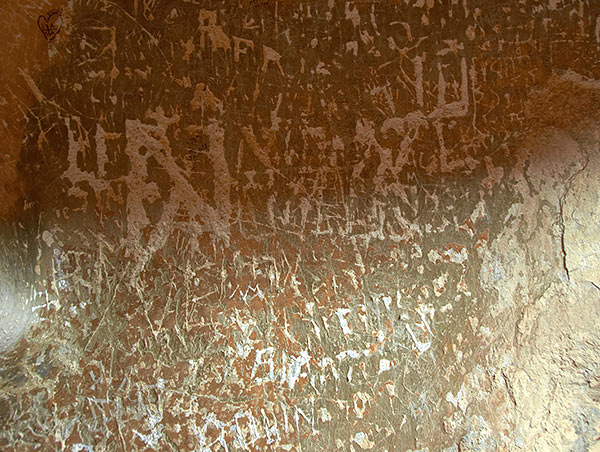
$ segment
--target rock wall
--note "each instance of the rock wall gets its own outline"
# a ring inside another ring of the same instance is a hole
[[[135,451],[333,450],[420,451],[600,451],[600,237],[598,179],[600,164],[600,3],[595,0],[505,1],[457,0],[273,2],[269,1],[72,0],[69,4],[28,2],[11,10],[14,25],[1,47],[10,60],[2,101],[7,147],[2,255],[4,281],[25,295],[15,303],[2,286],[1,327],[15,330],[6,313],[20,310],[36,321],[15,346],[8,348],[20,335],[8,334],[0,364],[0,445],[10,450]]]

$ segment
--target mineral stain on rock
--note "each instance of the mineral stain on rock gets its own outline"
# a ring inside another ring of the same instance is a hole
[[[598,231],[600,150],[600,5],[591,0],[350,2],[74,0],[68,4],[28,2],[6,11],[13,19],[0,47],[7,61],[0,101],[7,146],[0,213],[3,219],[0,264],[6,261],[0,279],[14,284],[1,287],[0,328],[19,329],[0,354],[0,446],[13,450],[149,450],[206,451],[210,450],[545,451],[597,450],[600,443],[598,392],[600,336],[595,325],[600,309]],[[17,305],[33,325],[21,328],[7,316]]]

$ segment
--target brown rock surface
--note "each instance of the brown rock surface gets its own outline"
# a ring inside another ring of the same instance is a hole
[[[0,446],[9,450],[130,451],[305,450],[444,451],[595,451],[600,443],[600,221],[600,56],[600,3],[590,0],[336,2],[75,0],[66,4],[33,2],[1,6],[6,21],[0,46],[4,64],[0,102],[5,149],[0,187],[0,348]]]

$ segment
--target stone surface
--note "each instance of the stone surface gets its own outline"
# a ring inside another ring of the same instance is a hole
[[[0,50],[9,63],[1,99],[8,156],[3,164],[2,243],[1,327],[15,329],[4,314],[24,306],[34,325],[15,346],[0,355],[0,446],[9,450],[136,451],[280,450],[421,451],[594,451],[600,442],[600,243],[599,202],[600,130],[600,3],[590,0],[336,2],[75,0],[68,3],[32,2],[5,9],[10,21]],[[16,305],[5,286],[22,294]]]

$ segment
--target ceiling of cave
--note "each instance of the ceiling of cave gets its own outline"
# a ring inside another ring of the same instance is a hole
[[[0,314],[34,326],[17,345],[0,356],[0,445],[18,450],[129,451],[287,450],[510,451],[531,443],[519,420],[520,373],[508,369],[511,347],[535,329],[528,306],[546,302],[550,288],[580,280],[598,288],[597,224],[581,229],[596,214],[600,97],[600,2],[593,0],[459,0],[353,1],[31,0],[0,8],[7,22],[2,32],[0,106],[4,150],[0,157],[2,230],[0,296],[18,301],[34,320],[2,307]],[[573,436],[562,441],[591,449],[595,436],[573,421]],[[600,419],[599,412],[580,402],[586,419]]]

